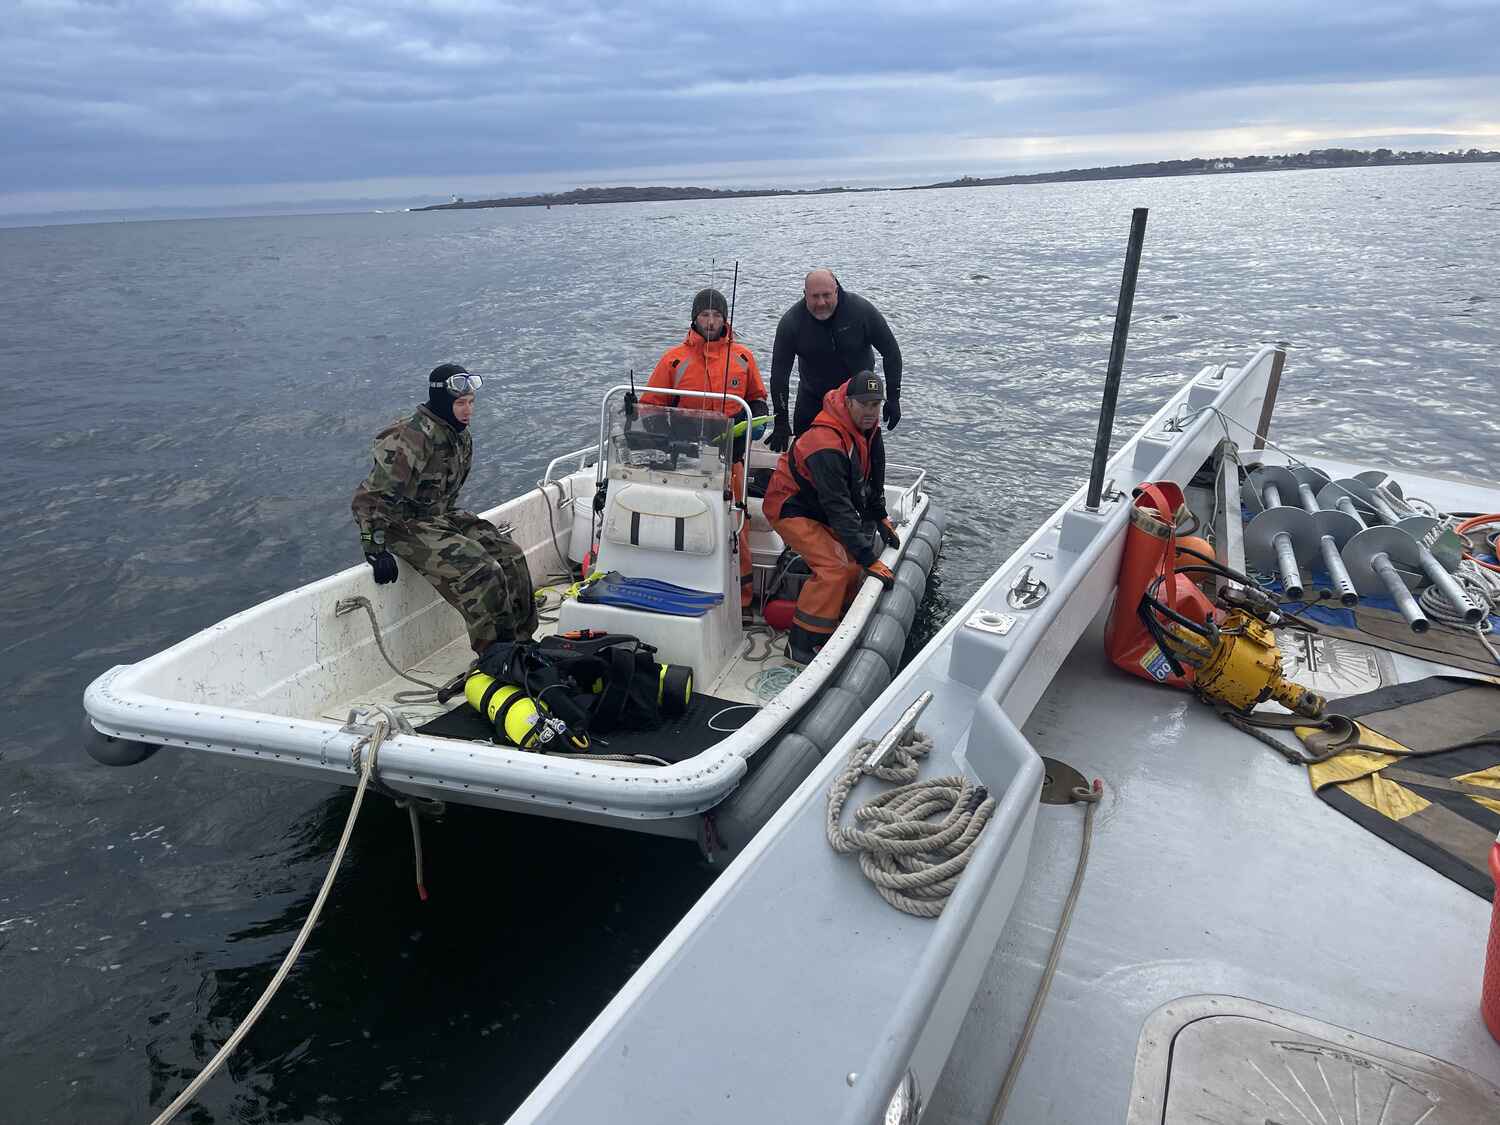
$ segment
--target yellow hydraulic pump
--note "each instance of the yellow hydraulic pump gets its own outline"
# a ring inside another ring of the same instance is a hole
[[[1321,717],[1325,706],[1324,697],[1284,678],[1279,648],[1269,625],[1243,609],[1235,608],[1210,629],[1211,639],[1206,639],[1177,624],[1167,624],[1171,636],[1180,643],[1173,646],[1173,656],[1194,670],[1194,687],[1209,699],[1221,702],[1242,713],[1247,713],[1258,703],[1271,699],[1299,715],[1311,718]]]

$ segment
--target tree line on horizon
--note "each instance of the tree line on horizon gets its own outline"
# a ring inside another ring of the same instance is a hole
[[[1402,164],[1485,162],[1500,161],[1500,152],[1475,148],[1442,152],[1383,148],[1364,150],[1335,147],[1288,154],[1227,157],[1205,157],[988,177],[966,176],[921,187],[980,186],[1072,180],[1184,175],[1286,169],[1372,166]]]
[[[1360,167],[1411,164],[1500,162],[1500,151],[1472,148],[1445,152],[1382,149],[1364,150],[1335,147],[1290,154],[1229,157],[1204,157],[987,177],[966,175],[953,180],[898,188],[853,188],[840,186],[806,189],[737,189],[684,186],[627,186],[575,188],[569,191],[467,201],[456,196],[451,203],[430,205],[412,210],[437,210],[662,201],[683,199],[732,198],[850,193],[890,190],[912,190],[1195,175],[1294,169]]]

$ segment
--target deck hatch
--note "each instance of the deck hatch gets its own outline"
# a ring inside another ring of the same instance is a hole
[[[1139,1042],[1128,1125],[1287,1125],[1378,1122],[1390,1125],[1455,1125],[1500,1120],[1500,1090],[1470,1071],[1426,1055],[1282,1009],[1232,996],[1195,996],[1168,1003],[1148,1017]]]

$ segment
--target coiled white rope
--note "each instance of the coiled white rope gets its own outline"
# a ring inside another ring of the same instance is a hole
[[[358,762],[360,750],[368,743],[369,751],[358,770],[359,780],[342,835],[327,873],[309,914],[278,970],[254,1006],[210,1061],[173,1102],[154,1119],[151,1125],[165,1125],[184,1108],[234,1051],[264,1011],[293,967],[323,910],[351,837],[367,787],[376,770],[380,745],[389,730],[388,720],[383,715],[375,720],[372,734],[358,741],[351,749],[351,760]]]
[[[1471,559],[1465,558],[1454,573],[1455,578],[1471,601],[1486,613],[1476,624],[1470,624],[1435,584],[1424,589],[1419,596],[1419,604],[1429,617],[1451,628],[1466,633],[1472,631],[1496,662],[1500,664],[1500,653],[1486,634],[1493,632],[1489,615],[1500,607],[1500,576],[1481,567]]]
[[[865,739],[855,747],[828,792],[826,830],[829,843],[839,854],[857,853],[862,870],[885,900],[898,909],[918,917],[938,917],[971,858],[978,839],[998,804],[985,788],[958,774],[917,782],[919,761],[933,750],[933,737],[913,730],[892,749],[889,764],[867,769],[864,762],[876,743]],[[871,827],[842,827],[839,820],[851,791],[867,772],[883,780],[907,783],[878,796],[855,811],[855,821]]]

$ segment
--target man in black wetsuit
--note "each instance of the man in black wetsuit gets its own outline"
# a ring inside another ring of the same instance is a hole
[[[779,321],[774,340],[770,380],[775,426],[767,442],[772,451],[784,452],[793,437],[807,430],[823,405],[824,395],[857,373],[873,369],[875,350],[882,355],[886,393],[883,416],[887,430],[894,430],[901,417],[899,402],[902,370],[902,353],[883,315],[870,301],[843,289],[830,269],[816,269],[806,275],[803,299],[789,308]],[[795,357],[799,373],[795,412],[789,415],[790,374]]]

